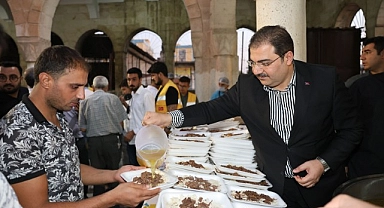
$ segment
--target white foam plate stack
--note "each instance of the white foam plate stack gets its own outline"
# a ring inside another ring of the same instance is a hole
[[[255,151],[248,131],[248,129],[238,129],[234,130],[217,132],[213,133],[210,139],[212,142],[211,148],[209,153],[211,161],[216,164],[219,163],[230,163],[234,165],[239,165],[248,167],[252,167],[256,168],[258,164],[254,161]]]

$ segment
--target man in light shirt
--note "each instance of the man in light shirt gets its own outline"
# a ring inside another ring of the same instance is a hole
[[[151,92],[144,88],[141,83],[142,81],[142,73],[140,69],[136,68],[132,68],[127,71],[127,79],[128,85],[132,92],[131,91],[132,96],[130,104],[129,122],[129,129],[130,131],[126,133],[124,137],[125,141],[129,142],[127,146],[127,150],[130,164],[133,165],[139,165],[137,161],[136,155],[135,140],[135,136],[142,127],[142,123],[141,122],[144,116],[146,111],[155,111],[155,100]]]

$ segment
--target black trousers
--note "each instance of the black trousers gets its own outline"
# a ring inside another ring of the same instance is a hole
[[[287,204],[287,208],[309,208],[309,207],[300,191],[300,186],[296,181],[295,179],[291,178],[285,178],[284,185],[284,190],[282,198],[286,203]]]
[[[127,144],[127,150],[129,161],[129,163],[130,165],[139,166],[139,164],[137,160],[136,151],[135,145],[131,145]]]
[[[89,163],[87,141],[85,137],[81,138],[78,138],[76,142],[76,145],[78,149],[79,153],[79,159],[81,164],[89,165]],[[87,198],[88,188],[88,186],[86,185],[84,185],[84,198]]]
[[[93,137],[88,137],[88,147],[89,145],[88,153],[91,166],[95,168],[102,169],[116,170],[119,169],[119,164],[121,157],[121,151],[120,134],[110,134],[109,135]],[[115,188],[119,183],[112,183],[110,184],[102,185],[98,185],[94,186],[93,192],[93,196],[96,196],[106,192],[108,190]]]

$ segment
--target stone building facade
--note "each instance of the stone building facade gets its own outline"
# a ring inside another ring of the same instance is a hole
[[[128,43],[134,35],[143,30],[151,30],[160,36],[163,42],[164,59],[171,72],[173,72],[174,59],[173,55],[178,38],[187,30],[191,30],[195,64],[196,92],[202,101],[208,100],[211,94],[216,88],[218,77],[227,76],[234,85],[238,74],[237,39],[236,29],[242,27],[254,30],[268,24],[280,24],[287,27],[295,41],[295,57],[306,60],[305,27],[349,27],[353,17],[358,10],[362,9],[366,18],[367,36],[384,35],[384,4],[382,0],[5,0],[0,2],[0,22],[6,31],[15,41],[19,50],[21,63],[24,68],[33,64],[41,51],[50,46],[51,31],[58,35],[67,46],[75,48],[81,43],[81,37],[90,30],[100,30],[106,33],[112,42],[115,60],[115,69],[114,74],[117,86],[124,77],[126,68],[124,60]]]

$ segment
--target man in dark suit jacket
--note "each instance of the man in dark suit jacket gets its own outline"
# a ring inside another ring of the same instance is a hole
[[[286,30],[279,26],[266,26],[257,31],[250,41],[250,59],[249,64],[252,68],[253,75],[240,75],[236,84],[223,96],[209,102],[202,103],[165,114],[147,113],[143,120],[143,124],[169,125],[177,127],[211,123],[240,115],[251,134],[256,152],[256,157],[260,170],[266,174],[267,178],[273,185],[271,190],[277,192],[285,201],[289,207],[313,207],[324,206],[326,202],[331,201],[333,190],[347,179],[344,169],[346,160],[351,152],[358,144],[361,138],[361,126],[357,119],[357,112],[350,96],[343,83],[337,77],[335,68],[331,67],[309,64],[293,59],[293,40]]]

